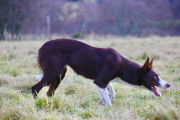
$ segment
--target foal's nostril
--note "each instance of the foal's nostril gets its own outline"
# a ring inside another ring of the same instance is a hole
[[[170,84],[166,84],[166,87],[169,88],[170,86]]]

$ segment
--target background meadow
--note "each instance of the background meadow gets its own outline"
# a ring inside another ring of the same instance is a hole
[[[124,85],[113,83],[113,86],[116,92],[116,98],[112,100],[113,107],[105,106],[99,104],[100,98],[97,88],[92,81],[75,74],[71,68],[68,68],[68,71],[64,79],[56,91],[54,96],[51,98],[46,97],[46,93],[49,87],[44,87],[40,92],[37,99],[33,99],[30,88],[39,81],[35,79],[34,75],[41,74],[41,72],[37,64],[37,60],[38,50],[45,41],[18,41],[14,42],[10,41],[1,41],[0,44],[0,119],[4,120],[11,119],[48,119],[52,120],[61,119],[65,120],[72,119],[91,119],[95,120],[102,119],[123,119],[137,119],[170,120],[180,120],[180,88],[179,90],[180,82],[180,37],[148,37],[144,38],[128,37],[122,38],[111,38],[85,39],[82,41],[94,46],[106,48],[111,47],[117,50],[120,54],[129,59],[143,65],[147,57],[154,58],[153,68],[159,73],[162,78],[171,84],[170,88],[165,90],[161,89],[157,89],[162,93],[162,97],[154,97],[149,91],[141,89],[134,88]]]

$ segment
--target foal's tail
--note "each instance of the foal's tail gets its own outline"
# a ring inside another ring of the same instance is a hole
[[[35,75],[36,79],[38,79],[40,82],[42,80],[43,76],[41,75]]]

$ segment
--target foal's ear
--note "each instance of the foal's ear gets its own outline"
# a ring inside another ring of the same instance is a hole
[[[143,73],[147,74],[152,68],[151,65],[153,63],[153,60],[151,60],[152,63],[149,63],[149,56],[146,60],[146,61],[141,69],[142,69]]]
[[[148,57],[145,62],[143,66],[144,67],[148,66],[149,64],[149,57]]]
[[[153,59],[154,59],[153,57],[150,63],[150,66],[152,70]]]

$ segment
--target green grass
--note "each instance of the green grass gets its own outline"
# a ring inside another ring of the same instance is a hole
[[[11,119],[40,119],[52,120],[91,119],[95,120],[104,119],[122,120],[127,119],[136,119],[170,120],[180,120],[180,88],[179,90],[180,82],[180,37],[160,37],[138,38],[129,37],[125,38],[98,38],[98,40],[92,39],[84,40],[82,41],[97,47],[105,47],[103,48],[111,47],[117,50],[123,56],[142,65],[145,61],[146,57],[154,58],[154,68],[161,76],[164,79],[170,83],[171,87],[165,90],[158,88],[162,95],[161,97],[154,97],[148,90],[133,88],[123,85],[112,83],[117,95],[112,101],[112,107],[106,106],[99,104],[100,98],[97,88],[92,81],[77,75],[69,67],[65,77],[52,98],[47,98],[46,93],[49,87],[44,87],[40,92],[36,100],[31,96],[31,87],[39,81],[35,79],[34,75],[41,74],[41,72],[37,64],[37,58],[38,50],[45,41],[22,41],[12,42],[6,41],[0,42],[0,119],[4,120]]]

